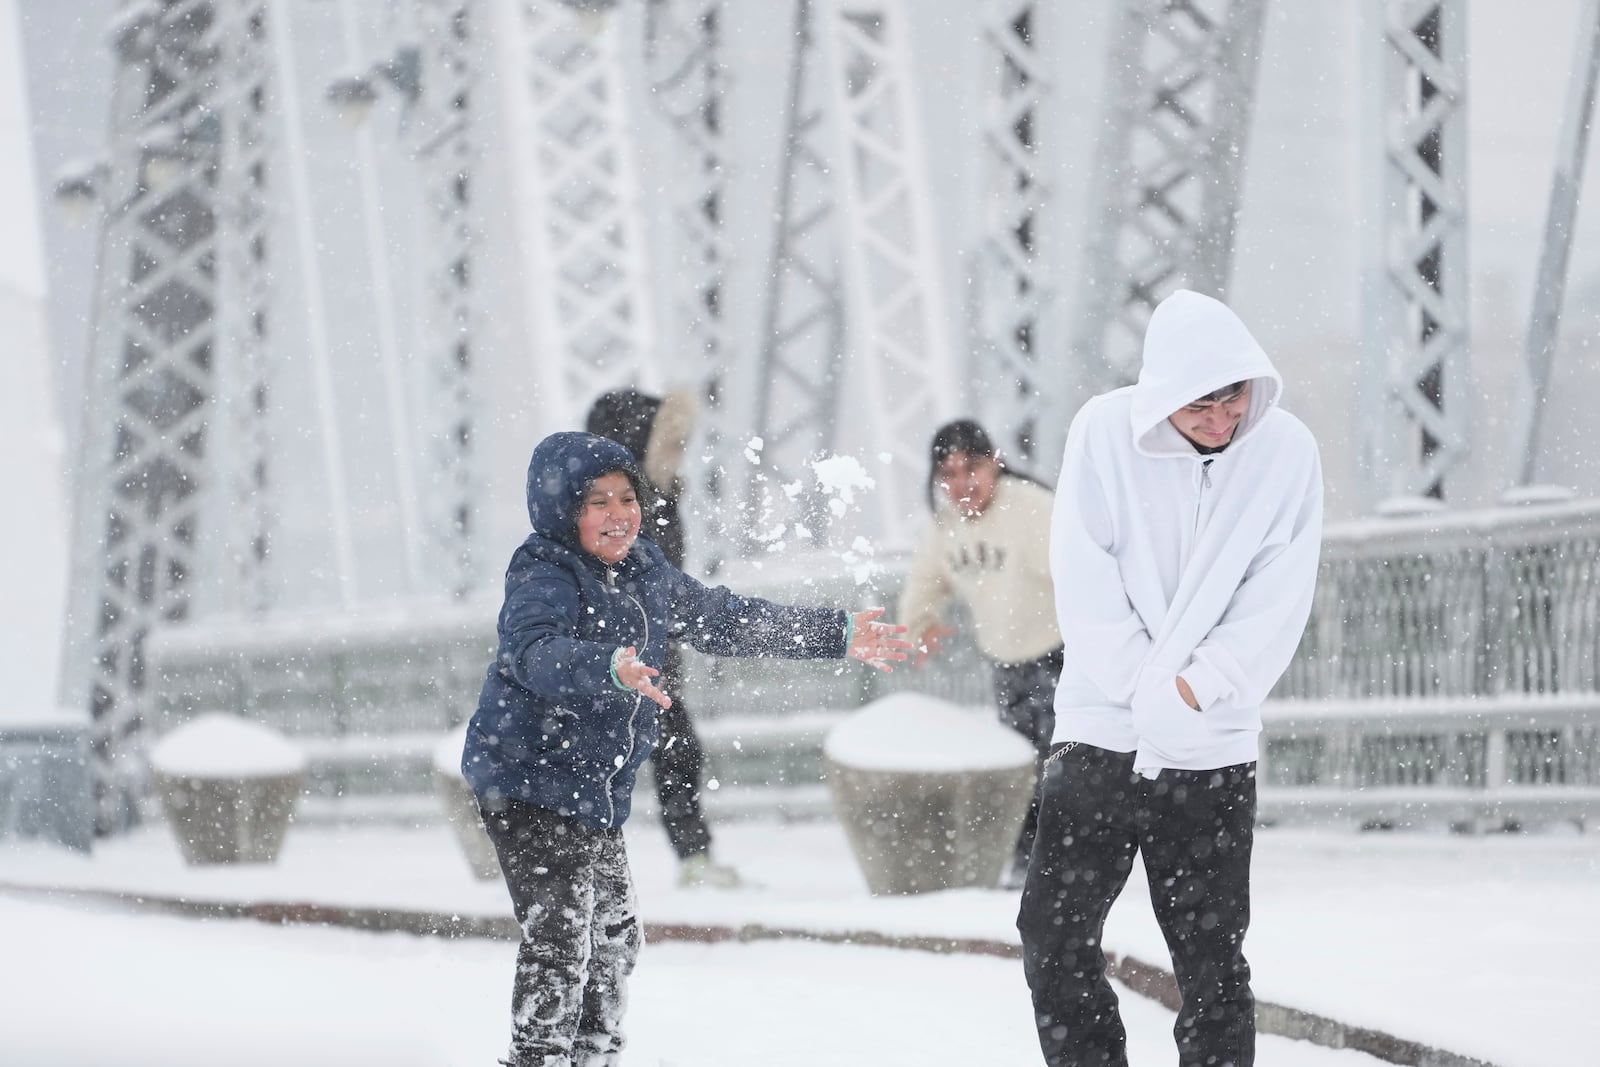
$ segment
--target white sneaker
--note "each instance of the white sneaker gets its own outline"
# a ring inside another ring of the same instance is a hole
[[[736,869],[730,866],[715,863],[708,853],[696,853],[681,862],[678,883],[680,888],[708,887],[729,889],[742,887],[745,883]]]

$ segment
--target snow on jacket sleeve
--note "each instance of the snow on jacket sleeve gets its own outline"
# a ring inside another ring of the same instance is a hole
[[[916,549],[899,598],[895,616],[897,621],[907,626],[910,639],[917,640],[927,628],[942,623],[943,611],[952,594],[940,544],[942,534],[936,523],[925,532]]]
[[[1275,536],[1260,549],[1220,620],[1196,648],[1188,665],[1179,673],[1189,685],[1203,711],[1225,697],[1244,707],[1261,704],[1288,666],[1296,650],[1311,609],[1320,554],[1323,498],[1320,460],[1313,445],[1296,506],[1288,507]]]
[[[1051,518],[1050,563],[1058,619],[1066,653],[1111,702],[1129,704],[1153,640],[1126,594],[1119,565],[1113,553],[1116,543],[1116,529],[1101,481],[1093,466],[1086,416],[1097,408],[1093,402],[1084,406],[1070,428]]]
[[[502,666],[508,670],[517,683],[532,692],[557,698],[608,691],[615,688],[610,675],[611,658],[617,646],[573,637],[578,629],[579,593],[573,577],[564,568],[536,562],[508,593],[500,616],[500,653]]]
[[[721,586],[709,588],[687,575],[681,575],[675,621],[685,627],[680,636],[702,653],[719,656],[802,659],[841,658],[845,655],[848,614],[838,609],[786,606],[759,598],[740,596]]]

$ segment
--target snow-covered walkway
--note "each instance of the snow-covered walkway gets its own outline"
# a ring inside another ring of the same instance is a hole
[[[198,1067],[203,1064],[392,1067],[485,1067],[503,1053],[511,946],[507,943],[211,922],[79,911],[0,898],[0,925],[10,957],[34,962],[0,973],[0,998],[9,1021],[0,1030],[0,1062],[37,1067],[92,1064],[125,1067]],[[632,984],[626,1062],[634,1067],[986,1067],[1037,1062],[1021,972],[1011,960],[785,942],[711,946],[668,943],[649,947]],[[1171,1062],[1171,1015],[1146,999],[1123,993],[1131,1054],[1141,1066]],[[1278,1038],[1263,1038],[1260,1060],[1276,1067],[1360,1067],[1373,1059]]]
[[[1270,829],[1258,833],[1250,953],[1259,998],[1508,1067],[1600,1064],[1600,976],[1600,835],[1568,832],[1479,837],[1408,833],[1362,835]],[[0,944],[7,947],[0,1001],[22,1026],[0,1026],[0,1063],[96,1063],[101,1018],[152,1058],[114,1062],[191,1062],[157,1055],[175,1028],[193,1027],[199,1051],[263,1014],[281,1019],[280,1037],[245,1044],[278,1051],[276,1062],[312,1062],[290,1048],[342,1049],[338,1062],[487,1063],[499,1046],[511,958],[510,945],[136,916],[79,901],[74,911],[32,896],[0,900]],[[656,943],[641,961],[630,1015],[639,1064],[893,1063],[1036,1063],[1019,966],[1011,960],[789,942],[710,946]],[[103,844],[91,858],[29,842],[0,846],[0,885],[95,889],[204,901],[306,903],[494,917],[508,912],[502,887],[473,880],[447,829],[293,827],[279,863],[262,867],[188,869],[163,825]],[[967,891],[889,899],[869,897],[838,829],[829,822],[719,825],[717,850],[758,885],[735,891],[679,890],[663,834],[649,823],[629,829],[642,907],[649,922],[1014,941],[1014,893]],[[1111,918],[1107,950],[1160,964],[1166,957],[1137,875]],[[1170,1062],[1170,1015],[1148,1000],[1125,994],[1138,1065]],[[1262,1064],[1373,1063],[1372,1059],[1277,1039],[1262,1048]],[[18,1053],[52,1033],[60,1034],[56,1060]],[[179,1007],[178,990],[208,998],[204,1011]],[[411,1059],[364,1055],[388,1041]],[[68,1025],[75,1011],[98,1020],[93,1031]],[[397,1033],[373,1033],[388,1018],[407,1020]]]

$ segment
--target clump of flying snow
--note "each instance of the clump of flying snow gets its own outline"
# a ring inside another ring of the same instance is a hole
[[[882,569],[875,559],[875,547],[866,537],[859,535],[852,541],[849,549],[841,553],[839,558],[849,570],[856,585],[867,585]]]
[[[837,518],[842,517],[850,506],[855,505],[855,492],[869,490],[875,487],[875,480],[855,457],[844,455],[835,455],[812,461],[811,466],[819,486],[830,498],[828,504],[830,512]]]

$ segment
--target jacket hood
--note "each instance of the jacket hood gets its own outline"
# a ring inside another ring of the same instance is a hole
[[[1283,381],[1270,360],[1235,313],[1220,301],[1189,290],[1180,290],[1163,300],[1153,312],[1144,340],[1142,368],[1132,392],[1131,430],[1137,449],[1155,455],[1192,454],[1194,449],[1166,419],[1185,405],[1233,383],[1247,380],[1252,383],[1250,405],[1234,436],[1233,443],[1248,434],[1280,399]]]
[[[558,432],[547,437],[534,448],[527,475],[526,492],[529,517],[534,533],[570,549],[581,552],[577,531],[577,519],[582,498],[597,477],[618,470],[627,475],[637,491],[641,488],[642,479],[633,455],[621,445],[604,437],[582,432]]]

